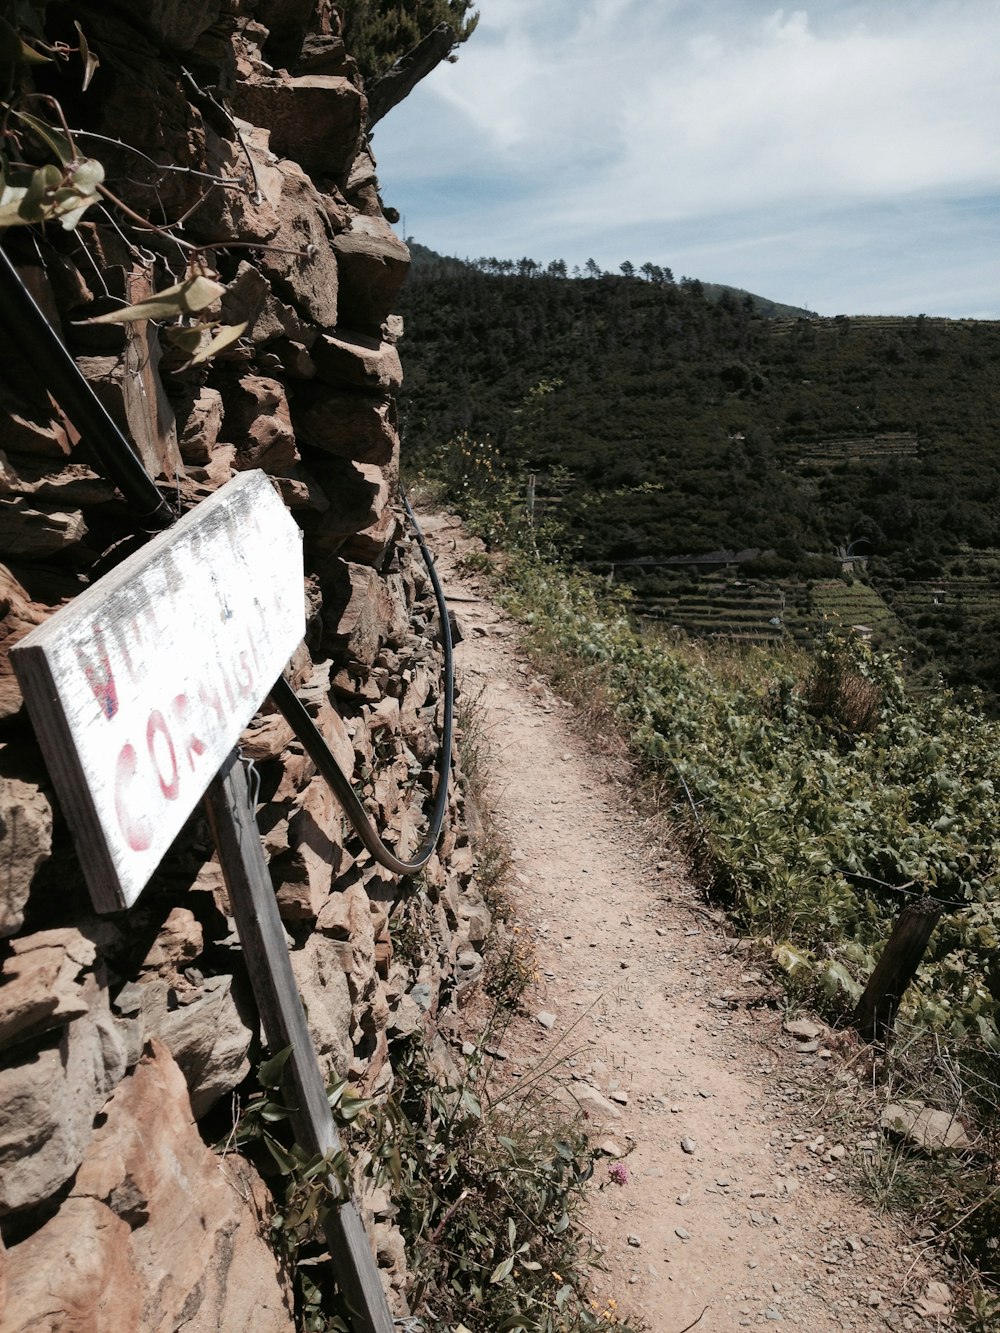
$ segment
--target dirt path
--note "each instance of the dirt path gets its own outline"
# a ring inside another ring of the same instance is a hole
[[[806,1053],[782,1027],[781,1009],[768,1004],[768,983],[726,938],[667,850],[651,848],[623,784],[591,766],[589,741],[573,728],[573,711],[536,678],[517,648],[516,627],[455,568],[464,540],[454,524],[438,515],[427,521],[428,535],[465,639],[455,654],[466,694],[482,694],[496,816],[514,847],[518,914],[534,942],[539,971],[538,990],[527,998],[530,1014],[503,1042],[517,1068],[531,1068],[558,1043],[566,1054],[564,1081],[587,1114],[593,1139],[620,1154],[628,1179],[620,1185],[608,1176],[614,1157],[600,1160],[587,1218],[605,1253],[608,1272],[595,1274],[594,1300],[661,1333],[677,1333],[696,1320],[701,1333],[788,1322],[810,1330],[950,1327],[942,1307],[925,1304],[929,1272],[896,1228],[852,1198],[843,1181],[863,1147],[856,1137],[824,1137],[799,1082],[834,1079],[838,1056]]]

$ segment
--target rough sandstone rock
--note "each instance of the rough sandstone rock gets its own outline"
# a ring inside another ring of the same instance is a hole
[[[204,1145],[192,1117],[183,1076],[164,1048],[155,1042],[104,1109],[104,1123],[96,1130],[68,1200],[48,1223],[10,1252],[9,1299],[3,1327],[13,1333],[94,1333],[111,1328],[163,1333],[183,1327],[186,1333],[217,1333],[221,1329],[253,1329],[255,1333],[291,1333],[294,1326],[289,1297],[274,1255],[261,1235],[259,1217],[266,1208],[266,1192],[254,1169],[237,1157],[219,1158]]]
[[[270,244],[293,253],[283,253],[276,249],[261,251],[260,266],[275,288],[303,316],[323,328],[332,328],[337,325],[338,302],[338,264],[328,239],[326,217],[320,194],[305,173],[293,162],[282,160],[275,165],[280,181],[280,192],[274,204],[279,227],[270,239]]]
[[[279,909],[286,920],[315,919],[329,896],[333,875],[340,872],[343,858],[340,809],[325,778],[315,777],[300,795],[287,821],[288,851],[272,860],[270,867],[276,886]]]
[[[150,1038],[165,1043],[184,1075],[195,1116],[202,1116],[225,1094],[242,1082],[250,1068],[246,1055],[254,1033],[254,1022],[249,1011],[233,994],[234,977],[225,974],[206,978],[200,985],[180,989],[161,977],[150,975],[123,987],[115,1001],[115,1008],[122,1017],[119,1026],[125,1045],[129,1065],[135,1064]]]
[[[216,389],[203,386],[191,390],[182,397],[174,399],[174,407],[178,428],[178,445],[184,463],[203,464],[208,463],[213,449],[219,437],[224,417],[224,406],[222,394]]]
[[[283,501],[290,510],[306,511],[313,514],[326,514],[331,506],[329,499],[312,474],[299,464],[294,464],[281,470],[279,474],[271,473],[275,485]]]
[[[440,893],[440,899],[452,919],[457,934],[475,946],[482,946],[488,935],[492,920],[491,914],[478,890],[470,886],[463,891],[457,875],[451,874],[446,888]]]
[[[22,496],[0,497],[0,555],[11,560],[43,560],[61,553],[75,550],[80,547],[88,531],[82,513],[75,509],[62,511],[28,503]]]
[[[106,987],[90,974],[80,991],[87,1012],[64,1027],[57,1041],[41,1048],[22,1061],[0,1069],[0,1214],[20,1209],[44,1201],[76,1171],[90,1141],[94,1118],[125,1072],[125,1053],[109,1011]]]
[[[897,1133],[930,1153],[941,1152],[961,1152],[969,1149],[972,1145],[963,1123],[952,1113],[931,1108],[919,1102],[888,1103],[881,1113],[880,1122],[883,1128]]]
[[[6,454],[0,452],[0,495],[32,496],[38,502],[62,508],[87,505],[102,505],[114,499],[114,485],[82,464],[70,464],[56,469],[51,462],[32,455]]]
[[[402,368],[398,352],[393,344],[361,333],[339,331],[334,335],[320,335],[311,350],[319,378],[336,386],[394,393],[400,388],[402,381]]]
[[[310,1031],[324,1077],[330,1081],[346,1076],[352,1055],[351,1034],[352,1004],[346,975],[337,943],[321,934],[317,933],[310,936],[302,948],[291,952],[292,964],[306,1011]]]
[[[316,339],[315,331],[299,317],[295,310],[275,296],[270,284],[257,268],[243,261],[221,300],[222,320],[231,324],[246,322],[248,326],[243,335],[255,343],[263,345],[283,336],[307,346],[311,345]]]
[[[281,197],[282,179],[277,157],[270,149],[268,130],[237,120],[241,142],[219,135],[209,126],[204,127],[206,168],[213,174],[242,182],[242,187],[211,191],[189,221],[190,231],[204,241],[218,241],[237,236],[243,240],[269,241],[279,229],[278,205]]]
[[[393,612],[392,600],[386,582],[371,568],[338,560],[329,562],[324,586],[330,586],[330,604],[344,607],[336,627],[325,632],[323,645],[324,651],[334,658],[345,652],[355,663],[371,666],[379,650],[386,627],[390,624]]]
[[[0,398],[0,446],[3,450],[28,454],[41,458],[66,459],[79,437],[67,421],[59,416],[53,403],[42,406],[23,403],[11,396],[11,391],[5,387]]]
[[[68,1198],[55,1219],[8,1253],[8,1296],[4,1307],[0,1307],[5,1333],[96,1333],[105,1328],[141,1330],[144,1297],[129,1263],[128,1247],[132,1229],[129,1224],[96,1198]]]
[[[334,456],[362,463],[383,465],[390,462],[399,443],[398,420],[394,400],[384,397],[331,389],[309,394],[310,404],[295,412],[295,425],[303,441]]]
[[[386,507],[375,522],[348,537],[344,542],[339,552],[344,559],[371,565],[376,568],[380,567],[393,547],[400,529],[399,523],[393,511]]]
[[[220,0],[162,0],[157,4],[141,11],[144,24],[158,42],[169,48],[181,51],[188,51],[195,46],[199,38],[218,20],[222,7]]]
[[[356,71],[356,61],[348,55],[342,38],[329,34],[316,34],[307,36],[301,46],[294,63],[294,74],[326,74],[353,77]],[[308,0],[299,0],[299,4],[308,3]]]
[[[573,1113],[579,1113],[586,1120],[596,1127],[621,1118],[621,1110],[596,1088],[584,1082],[575,1081],[567,1086],[560,1086],[553,1089],[553,1097]]]
[[[293,730],[280,713],[259,712],[240,739],[240,748],[245,757],[254,761],[277,759],[285,748],[294,738]]]
[[[381,468],[370,464],[354,464],[348,460],[314,455],[310,460],[310,467],[329,502],[323,514],[308,514],[300,517],[300,522],[307,535],[310,555],[314,561],[318,560],[322,572],[322,557],[338,553],[348,537],[379,523],[388,501],[388,487]]]
[[[21,708],[22,698],[9,655],[11,648],[37,625],[43,623],[49,613],[49,608],[34,603],[25,589],[6,566],[0,565],[0,719],[12,716]],[[4,896],[3,875],[0,879],[0,935],[7,933],[3,928],[4,911],[1,903]],[[0,822],[0,842],[7,836]],[[0,797],[0,821],[2,821],[2,797]]]
[[[203,952],[204,944],[204,934],[201,924],[189,909],[176,906],[169,914],[160,929],[142,964],[142,971],[153,971],[168,978],[178,974]]]
[[[201,202],[204,196],[203,181],[184,173],[165,173],[143,162],[135,152],[115,150],[114,144],[126,126],[128,144],[155,162],[178,163],[200,170],[210,169],[205,156],[206,132],[202,110],[188,99],[189,88],[176,61],[165,60],[156,42],[124,24],[121,11],[111,6],[95,6],[87,13],[87,36],[94,49],[101,52],[103,71],[114,75],[105,81],[101,98],[95,101],[93,129],[107,136],[111,143],[102,143],[100,157],[108,178],[116,181],[126,202],[138,209],[155,209],[168,217],[177,217]]]
[[[227,401],[227,431],[236,445],[235,467],[239,470],[261,468],[269,472],[292,466],[297,458],[295,439],[291,424],[287,397],[283,385],[277,380],[255,375],[245,375],[231,388]]]
[[[88,1011],[82,974],[92,967],[96,954],[95,944],[75,928],[62,928],[16,938],[12,943],[12,954],[5,962],[0,979],[0,1047],[7,1047],[80,1017]]]
[[[293,159],[314,175],[343,176],[357,154],[366,102],[356,86],[347,78],[321,74],[309,74],[296,77],[264,79],[237,84],[233,99],[237,114],[270,130],[272,148],[279,155]]]
[[[37,785],[19,779],[0,777],[0,932],[0,937],[16,933],[23,923],[23,912],[36,871],[50,857],[52,844],[52,807],[50,801]]]
[[[356,216],[351,219],[350,228],[334,238],[333,247],[337,256],[341,288],[340,305],[343,326],[380,336],[383,324],[391,313],[409,266],[409,251],[383,218]]]
[[[349,777],[353,775],[355,761],[354,746],[346,724],[331,702],[329,696],[330,663],[320,663],[299,689],[299,697],[316,724],[342,770]]]

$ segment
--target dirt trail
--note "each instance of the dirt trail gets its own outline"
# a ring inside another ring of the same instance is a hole
[[[522,926],[533,938],[539,969],[538,989],[526,998],[530,1014],[503,1038],[512,1065],[527,1070],[562,1042],[565,1082],[589,1114],[594,1139],[622,1152],[628,1182],[609,1179],[610,1157],[598,1162],[587,1219],[604,1250],[608,1272],[595,1274],[595,1299],[602,1310],[615,1299],[619,1314],[643,1318],[654,1333],[678,1333],[705,1311],[696,1328],[705,1333],[786,1322],[811,1330],[950,1327],[944,1311],[922,1303],[931,1274],[895,1227],[851,1197],[843,1180],[861,1148],[856,1138],[826,1138],[799,1090],[801,1077],[830,1081],[837,1056],[816,1065],[782,1029],[782,1014],[766,1003],[767,983],[725,938],[721,922],[706,911],[670,851],[653,847],[629,802],[627,785],[591,763],[590,742],[573,726],[573,711],[537,679],[518,650],[516,628],[455,565],[466,541],[453,521],[438,515],[424,521],[465,640],[455,654],[466,694],[481,693],[496,817],[515,849],[515,894]]]

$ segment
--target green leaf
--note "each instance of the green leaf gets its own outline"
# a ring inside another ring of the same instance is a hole
[[[65,134],[31,114],[11,108],[12,114],[29,127],[49,148],[64,167],[75,161],[77,155],[73,144]]]
[[[330,1086],[327,1090],[327,1098],[330,1106],[335,1109],[339,1104],[345,1094],[349,1084],[348,1079],[342,1078]]]
[[[5,182],[0,188],[0,228],[16,225],[27,225],[27,219],[21,214],[21,206],[27,193],[27,187],[15,186]]]
[[[279,1085],[281,1074],[292,1052],[292,1046],[290,1045],[276,1053],[260,1065],[258,1072],[258,1081],[263,1087],[273,1088]]]
[[[314,1189],[301,1207],[290,1215],[286,1221],[286,1227],[291,1228],[299,1226],[310,1219],[318,1210],[320,1202],[320,1191]]]
[[[808,951],[796,949],[788,943],[783,943],[773,948],[772,957],[785,972],[794,977],[810,970],[812,963],[812,956]]]
[[[63,173],[52,163],[36,170],[32,175],[29,185],[20,207],[21,216],[27,222],[42,222],[47,214],[49,197],[58,187],[63,179]]]
[[[344,1096],[341,1100],[338,1109],[338,1118],[345,1123],[350,1123],[365,1111],[375,1104],[375,1098],[357,1098]]]
[[[82,90],[86,91],[96,70],[100,64],[99,58],[90,50],[89,45],[79,21],[74,21],[74,26],[77,30],[79,41],[79,51],[84,70]]]
[[[823,968],[820,979],[824,989],[832,999],[840,992],[844,992],[851,1000],[856,1002],[860,997],[863,989],[840,962],[830,962]]]
[[[514,1258],[511,1257],[498,1264],[491,1275],[489,1281],[491,1285],[497,1284],[505,1280],[510,1274],[514,1265]]]
[[[269,1123],[279,1123],[288,1119],[291,1113],[289,1109],[276,1103],[266,1102],[259,1108],[258,1112],[262,1120]]]
[[[12,63],[27,63],[31,64],[52,63],[51,58],[39,52],[24,41],[16,30],[6,19],[0,18],[0,61]]]
[[[183,314],[197,313],[219,298],[226,290],[224,285],[202,275],[198,275],[166,288],[145,300],[118,310],[80,322],[87,324],[111,324],[126,323],[144,319],[164,319]]]
[[[86,210],[101,199],[97,187],[104,180],[104,169],[101,163],[93,159],[85,159],[74,167],[69,184],[57,191],[49,215],[59,220],[64,230],[73,230]]]
[[[264,1142],[281,1173],[286,1175],[291,1173],[295,1168],[297,1164],[296,1158],[270,1135],[264,1134]]]
[[[194,325],[168,325],[161,332],[161,342],[172,350],[188,358],[194,357],[211,339],[211,325],[199,323]]]

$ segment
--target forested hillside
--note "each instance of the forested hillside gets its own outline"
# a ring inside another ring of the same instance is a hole
[[[911,670],[928,678],[941,669],[954,684],[994,687],[1000,612],[995,590],[1000,542],[1000,467],[993,410],[1000,388],[1000,324],[924,318],[766,317],[760,299],[708,287],[651,265],[623,264],[624,274],[572,278],[561,265],[430,262],[425,251],[405,292],[407,376],[401,403],[411,467],[460,434],[493,445],[518,483],[537,473],[540,514],[558,515],[563,553],[606,569],[636,586],[639,609],[698,632],[730,633],[749,638],[808,637],[823,623],[865,624],[879,643],[906,651]],[[716,563],[635,566],[620,562],[711,555]],[[740,561],[726,567],[722,554],[739,552]]]

